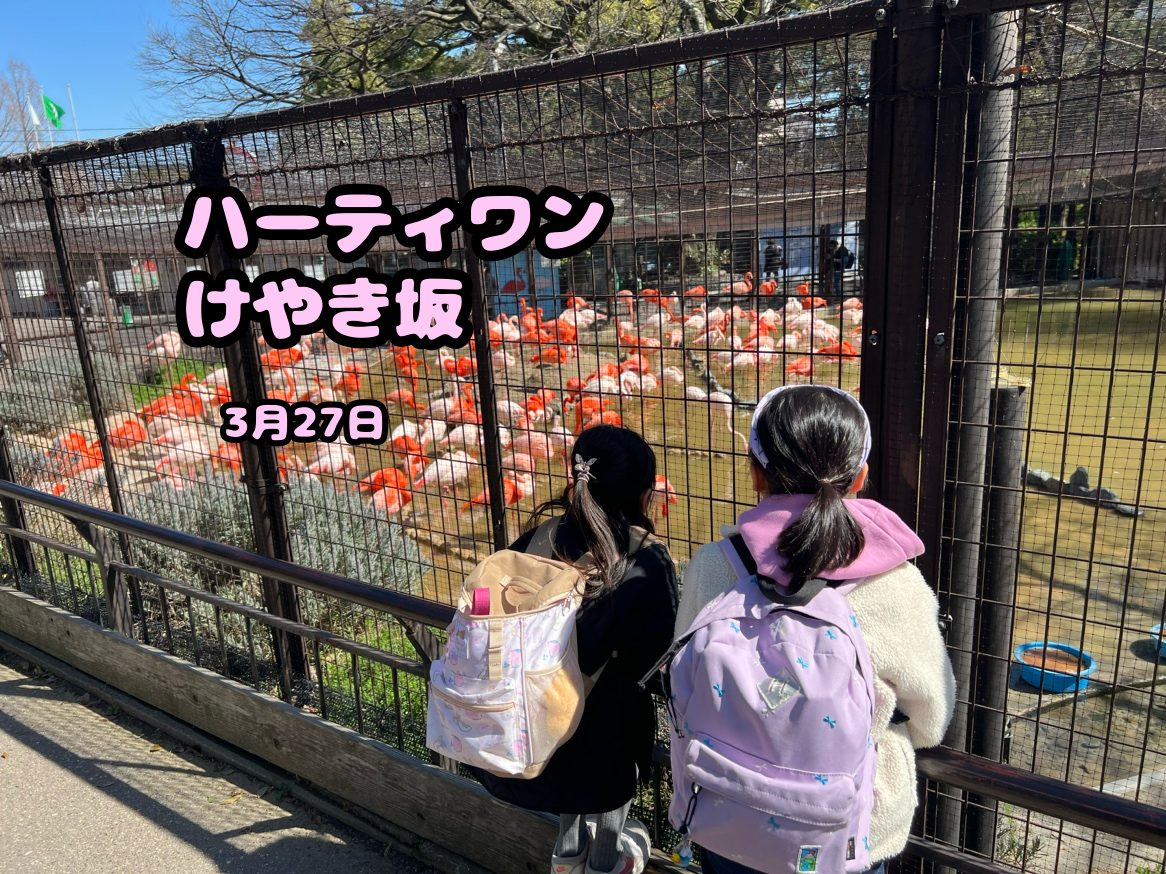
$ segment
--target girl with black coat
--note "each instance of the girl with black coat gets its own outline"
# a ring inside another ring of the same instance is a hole
[[[627,817],[639,774],[647,775],[655,736],[655,709],[650,694],[636,685],[670,646],[678,602],[676,568],[665,545],[650,535],[655,529],[648,515],[654,494],[656,465],[652,449],[637,433],[605,424],[584,430],[573,447],[574,481],[559,498],[537,509],[531,521],[554,509],[563,511],[553,537],[554,558],[575,564],[588,555],[589,584],[575,621],[581,671],[595,679],[576,732],[556,751],[542,773],[534,779],[503,778],[475,769],[474,774],[495,797],[526,808],[560,815],[560,832],[552,860],[551,874],[640,874],[651,848],[645,826]],[[526,552],[534,536],[533,526],[508,548]],[[588,835],[587,815],[595,815],[594,837]]]

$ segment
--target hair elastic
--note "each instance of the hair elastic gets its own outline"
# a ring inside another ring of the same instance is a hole
[[[860,411],[864,424],[864,446],[861,460],[855,473],[856,478],[869,457],[872,446],[871,428],[868,416],[858,399],[843,389],[827,384],[798,384],[780,386],[771,390],[760,399],[755,409],[750,427],[749,440],[750,450],[763,467],[768,467],[769,462],[758,437],[758,427],[763,413],[767,405],[775,396],[783,391],[801,388],[817,388],[826,389],[847,398]]]

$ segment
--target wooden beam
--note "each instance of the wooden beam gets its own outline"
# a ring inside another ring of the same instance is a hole
[[[84,672],[171,715],[305,779],[327,791],[500,874],[545,873],[557,832],[555,824],[549,819],[495,800],[481,787],[392,748],[156,649],[126,638],[10,588],[0,586],[0,630],[54,656]]]

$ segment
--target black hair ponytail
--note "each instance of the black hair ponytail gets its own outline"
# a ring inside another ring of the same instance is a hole
[[[808,494],[813,496],[806,510],[780,533],[777,550],[794,591],[824,572],[849,565],[859,557],[866,542],[861,528],[847,508],[844,499],[860,472],[866,435],[866,420],[852,402],[832,390],[807,388],[779,393],[766,405],[757,435],[769,464],[762,466],[771,494]]]
[[[527,528],[535,526],[546,513],[559,509],[577,526],[595,567],[588,586],[587,597],[596,597],[621,582],[629,568],[630,528],[637,526],[654,533],[654,524],[645,512],[644,495],[655,487],[656,460],[652,449],[640,435],[628,429],[609,425],[600,425],[584,430],[577,440],[568,457],[575,481],[559,496],[534,509]],[[584,470],[576,470],[577,458],[583,460]]]

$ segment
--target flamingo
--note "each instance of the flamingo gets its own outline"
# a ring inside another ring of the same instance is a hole
[[[236,476],[241,475],[242,465],[241,450],[239,444],[220,442],[211,457],[212,470],[231,469]]]
[[[513,439],[511,447],[514,454],[524,454],[536,459],[549,459],[553,457],[554,451],[554,445],[551,439],[544,431],[523,430]]]
[[[347,447],[339,444],[321,444],[314,455],[309,458],[304,469],[307,473],[315,475],[331,475],[336,476],[346,473],[354,473],[357,468],[355,457]]]
[[[401,488],[386,487],[377,491],[373,494],[371,504],[374,508],[383,512],[389,516],[398,515],[406,505],[412,501],[412,492],[407,489]]]
[[[518,295],[526,289],[527,285],[525,281],[522,277],[523,271],[523,267],[515,267],[514,270],[515,277],[505,284],[499,292],[503,295]]]
[[[655,478],[654,492],[659,498],[660,502],[661,512],[664,517],[668,517],[668,505],[678,503],[678,496],[676,491],[665,475],[657,474]]]
[[[452,429],[444,439],[440,442],[442,446],[456,447],[461,446],[468,450],[477,450],[481,442],[481,434],[479,426],[475,424],[465,424]]]
[[[753,289],[753,283],[752,285],[753,275],[751,272],[746,272],[743,281],[739,281],[723,287],[722,291],[726,293],[745,294],[751,293]]]
[[[437,445],[444,438],[448,430],[448,425],[443,420],[429,419],[416,440],[424,447],[432,444]]]
[[[710,402],[719,406],[726,416],[726,430],[732,435],[741,440],[748,452],[748,441],[745,436],[733,428],[733,399],[728,395],[719,391],[714,391],[709,393],[707,397]]]
[[[400,388],[392,391],[381,400],[387,404],[391,403],[397,405],[403,410],[406,405],[420,412],[424,411],[425,407],[417,404],[412,390]]]
[[[431,462],[413,484],[414,489],[420,488],[424,486],[437,486],[443,491],[453,491],[456,485],[467,482],[470,476],[471,467],[476,465],[474,459],[463,451],[454,451],[445,456]]]
[[[389,467],[376,470],[360,480],[353,489],[366,494],[373,494],[385,488],[393,487],[398,488],[406,488],[410,485],[404,473],[396,468]]]
[[[659,290],[648,288],[640,291],[640,299],[645,302],[650,303],[667,312],[670,319],[676,316],[671,309],[669,301],[661,297]]]
[[[499,398],[496,402],[496,408],[500,421],[508,424],[512,424],[527,414],[526,408],[505,398]]]
[[[796,359],[786,366],[786,374],[812,377],[814,370],[814,362],[811,356],[804,356]]]
[[[145,346],[149,358],[149,353],[155,353],[155,357],[166,359],[175,360],[180,356],[183,345],[181,335],[176,331],[169,331],[157,336]]]
[[[142,443],[148,439],[148,435],[144,427],[136,419],[127,419],[120,427],[109,434],[111,448],[129,448]]]
[[[499,349],[492,354],[492,359],[493,366],[496,370],[505,371],[514,366],[517,362],[516,357],[511,353],[503,349]]]
[[[154,470],[163,478],[169,479],[174,486],[181,487],[181,474],[191,475],[195,466],[212,454],[209,444],[201,432],[188,426],[178,426],[169,430],[155,442],[166,447]]]
[[[504,456],[501,462],[501,466],[504,470],[517,471],[534,472],[536,468],[535,461],[529,454],[518,453]]]
[[[702,304],[698,311],[691,314],[684,322],[684,328],[695,333],[703,333],[707,324],[706,305]]]
[[[504,495],[503,502],[506,507],[519,503],[519,489],[517,481],[510,477],[504,477],[502,481]],[[470,513],[475,507],[485,507],[489,505],[489,489],[487,488],[462,506],[461,513]]]
[[[553,423],[547,432],[547,436],[554,448],[563,453],[564,457],[568,455],[575,442],[575,435],[563,425],[561,414],[555,412]]]
[[[201,381],[203,385],[209,388],[215,388],[220,387],[229,389],[229,378],[227,369],[224,367],[220,367],[206,373]]]

